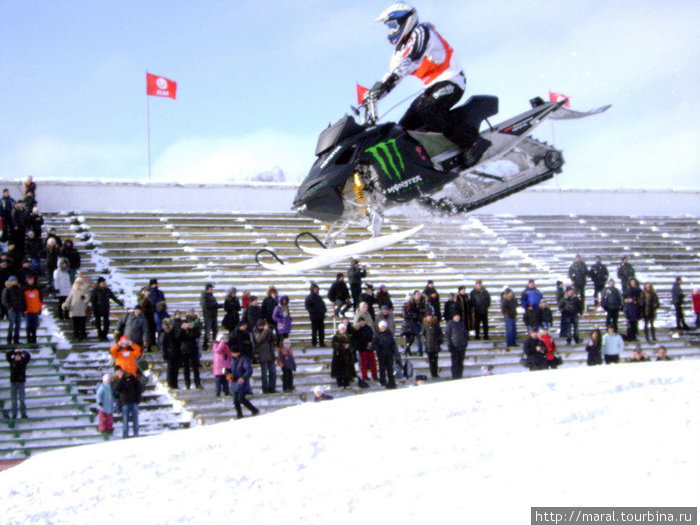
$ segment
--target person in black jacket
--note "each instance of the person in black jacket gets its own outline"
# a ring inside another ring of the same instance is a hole
[[[180,343],[180,348],[186,388],[190,389],[191,385],[190,376],[190,368],[193,372],[195,387],[201,390],[202,386],[200,380],[199,370],[200,366],[198,339],[201,334],[201,330],[192,318],[186,317],[182,323],[177,337]]]
[[[305,307],[309,315],[311,327],[312,346],[316,347],[317,343],[321,347],[325,347],[325,319],[327,308],[325,303],[319,292],[319,286],[315,283],[311,283],[310,292],[305,301]]]
[[[237,296],[237,288],[232,286],[229,290],[224,302],[223,306],[225,313],[224,317],[222,321],[222,326],[229,332],[233,331],[240,321],[241,304]]]
[[[517,310],[517,300],[513,291],[511,288],[506,288],[501,295],[501,311],[504,318],[506,343],[506,347],[513,347],[517,345],[517,330],[516,326]]]
[[[615,281],[610,279],[607,286],[601,295],[601,306],[606,312],[606,328],[609,326],[613,326],[618,333],[618,320],[620,311],[623,309],[623,302],[621,293],[615,286]]]
[[[601,365],[603,361],[601,352],[602,344],[602,338],[600,330],[596,328],[591,333],[591,338],[585,348],[587,355],[587,365],[590,366]]]
[[[351,337],[351,346],[354,356],[359,356],[359,361],[362,380],[368,380],[368,369],[371,373],[372,379],[377,380],[377,366],[375,357],[375,353],[372,347],[372,343],[374,332],[370,326],[366,322],[365,318],[359,318]]]
[[[149,297],[152,303],[156,306],[160,303],[166,300],[164,292],[159,288],[159,284],[157,278],[151,278],[149,281]]]
[[[275,328],[276,324],[272,316],[275,309],[278,305],[279,301],[279,295],[277,289],[273,286],[269,286],[266,297],[264,298],[261,306],[262,310],[261,312],[263,317],[267,322],[269,326]]]
[[[620,280],[622,289],[623,296],[627,292],[629,285],[630,280],[636,277],[635,269],[629,261],[629,256],[623,256],[621,262],[620,266],[618,268],[617,275]]]
[[[244,318],[230,335],[228,343],[232,353],[235,348],[242,354],[248,357],[252,362],[254,354],[254,349],[253,344],[251,341],[252,327],[247,324],[246,315]],[[262,316],[258,321],[265,320]],[[256,360],[257,358],[257,351],[256,353]]]
[[[11,240],[15,243],[17,250],[24,255],[25,249],[25,245],[26,233],[28,225],[29,212],[26,207],[24,201],[20,200],[16,202],[16,203],[12,213],[12,223],[13,227],[12,231]]]
[[[419,357],[423,355],[423,343],[420,336],[423,320],[428,311],[428,304],[424,295],[416,289],[404,304],[403,313],[404,318],[401,332],[405,337],[405,355],[409,356],[412,355],[411,350],[411,344],[417,340],[418,352]]]
[[[561,314],[561,333],[567,340],[567,344],[571,344],[572,336],[576,344],[580,343],[578,326],[579,320],[579,316],[583,309],[583,302],[579,295],[575,294],[574,288],[568,287],[564,298],[559,306]]]
[[[155,304],[151,297],[152,287],[142,287],[139,294],[137,305],[142,309],[143,316],[148,328],[147,331],[147,338],[144,342],[144,351],[152,351],[154,346],[156,345],[157,329],[155,319]]]
[[[484,340],[489,340],[488,310],[491,305],[491,298],[487,289],[483,287],[482,280],[476,280],[475,285],[469,295],[469,299],[472,306],[474,318],[475,339],[480,339],[480,326],[483,326]]]
[[[600,256],[595,256],[595,262],[589,269],[588,273],[594,285],[594,299],[596,307],[600,304],[599,299],[603,291],[608,280],[609,274],[607,266],[603,264]]]
[[[461,318],[460,313],[455,313],[452,319],[447,324],[445,335],[447,343],[448,349],[451,355],[451,371],[452,379],[461,379],[463,376],[464,358],[468,344],[469,336],[468,330]]]
[[[44,244],[40,236],[37,236],[34,231],[30,229],[27,233],[26,240],[26,248],[25,250],[26,256],[30,262],[30,268],[33,275],[38,276],[43,274],[42,261],[46,255]]]
[[[376,352],[379,366],[379,373],[380,383],[388,389],[392,389],[396,388],[396,384],[394,374],[394,364],[399,358],[398,348],[393,335],[388,329],[385,322],[379,322],[378,330],[374,335],[371,345]]]
[[[585,289],[588,273],[588,268],[580,255],[576,255],[574,261],[569,268],[568,274],[577,291],[581,300],[585,305]]]
[[[331,364],[331,377],[335,378],[338,388],[347,388],[356,376],[355,367],[354,369],[355,361],[351,344],[351,340],[347,335],[345,325],[340,324],[337,332],[332,339],[332,344],[333,352]]]
[[[218,310],[222,306],[213,295],[214,286],[211,282],[205,285],[205,290],[201,293],[200,300],[204,325],[204,337],[202,346],[203,350],[207,349],[210,341],[214,341],[218,334]]]
[[[448,300],[445,302],[442,316],[444,321],[447,322],[451,321],[455,313],[459,313],[458,309],[459,307],[457,300],[457,294],[453,293],[450,293]]]
[[[40,213],[38,207],[34,206],[31,210],[28,219],[28,230],[27,235],[31,231],[37,239],[41,238],[42,227],[44,223],[44,218]]]
[[[641,299],[642,291],[636,279],[632,277],[628,284],[627,291],[623,294],[624,312],[628,323],[626,337],[626,341],[637,341],[638,327],[638,322],[640,318],[641,310]]]
[[[239,323],[244,323],[250,327],[257,326],[257,322],[261,319],[265,319],[262,313],[262,309],[259,303],[258,297],[252,294],[249,298],[249,303],[247,307],[243,310],[243,314]]]
[[[6,242],[10,240],[12,229],[12,214],[15,204],[15,200],[11,197],[7,188],[4,188],[2,195],[2,199],[0,199],[0,218],[2,218],[2,236],[1,241]]]
[[[423,294],[427,299],[428,304],[432,310],[432,315],[439,321],[441,317],[441,308],[440,297],[438,292],[435,287],[433,280],[428,280],[426,286],[423,291]]]
[[[178,389],[178,376],[181,358],[180,345],[180,341],[176,336],[179,331],[182,321],[176,312],[176,319],[167,318],[163,319],[162,325],[163,329],[158,336],[158,346],[163,356],[163,358],[167,363],[167,379],[168,387],[172,389]]]
[[[260,319],[257,326],[254,328],[252,333],[258,359],[260,364],[260,369],[262,392],[265,394],[272,393],[276,393],[276,381],[277,377],[276,368],[276,352],[274,336],[272,331],[264,319]]]
[[[342,273],[338,273],[336,276],[336,280],[329,289],[327,296],[329,300],[335,304],[334,316],[339,317],[344,315],[351,305],[349,301],[350,293]]]
[[[689,330],[689,327],[686,322],[684,317],[683,306],[685,299],[685,295],[681,287],[682,281],[682,277],[676,277],[676,278],[671,290],[671,302],[675,309],[676,327],[679,330]]]
[[[523,344],[523,349],[525,356],[525,365],[530,371],[539,370],[543,370],[548,368],[548,364],[546,358],[546,349],[544,343],[538,338],[538,334],[536,330],[531,330],[528,337]]]
[[[110,318],[109,320],[110,308],[110,299],[123,308],[123,302],[116,297],[108,286],[104,277],[98,277],[97,281],[97,285],[92,291],[90,297],[91,306],[99,341],[107,341],[107,335],[109,332]]]
[[[81,264],[81,256],[75,248],[72,240],[67,239],[61,249],[61,257],[65,258],[68,262],[68,267],[71,283],[74,281]]]
[[[18,344],[21,325],[24,312],[26,308],[26,304],[24,294],[15,276],[10,276],[5,284],[5,288],[2,292],[1,300],[8,313],[8,317],[9,323],[8,327],[7,342],[9,344],[13,343]]]
[[[117,371],[118,377],[114,385],[114,391],[118,394],[122,409],[122,438],[129,438],[129,421],[132,421],[133,433],[133,437],[138,437],[139,430],[138,415],[138,410],[141,397],[143,391],[142,386],[138,378],[127,371],[121,369]]]
[[[12,419],[16,419],[18,412],[18,400],[19,402],[19,410],[22,418],[27,418],[25,398],[26,368],[31,359],[31,355],[25,350],[17,348],[6,353],[6,360],[8,361],[10,369],[10,375]]]
[[[359,297],[360,303],[366,304],[373,323],[375,322],[376,318],[376,313],[374,307],[377,303],[377,299],[374,293],[374,286],[370,283],[365,283],[363,286],[363,290]]]
[[[353,309],[356,310],[359,305],[359,298],[361,294],[362,286],[362,279],[367,276],[366,268],[360,265],[359,261],[353,259],[347,273],[353,303],[352,304]]]

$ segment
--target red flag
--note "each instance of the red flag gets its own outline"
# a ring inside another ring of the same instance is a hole
[[[177,83],[169,79],[148,73],[147,74],[147,95],[153,96],[166,97],[176,99],[176,95]]]
[[[358,104],[359,105],[363,104],[364,98],[366,93],[370,91],[369,88],[364,87],[362,86],[358,83],[356,83],[357,98]]]
[[[568,108],[570,108],[570,99],[571,98],[566,95],[560,93],[556,93],[551,91],[549,93],[549,98],[550,102],[561,102],[562,100],[566,100],[566,102],[563,106],[563,107]]]

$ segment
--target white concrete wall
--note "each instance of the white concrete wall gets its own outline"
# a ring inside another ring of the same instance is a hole
[[[226,212],[235,211],[257,212],[274,211],[289,211],[297,188],[289,184],[262,184],[252,185],[136,183],[61,181],[47,181],[37,180],[37,198],[42,211],[141,211],[199,212],[210,211]],[[628,216],[643,215],[674,216],[700,216],[700,191],[646,190],[566,190],[532,188],[480,209],[476,213],[531,215],[591,214]],[[0,181],[0,187],[7,187],[15,199],[21,192],[24,180]]]

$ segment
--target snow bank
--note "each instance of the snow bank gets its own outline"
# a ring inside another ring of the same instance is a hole
[[[487,377],[296,406],[266,416],[150,437],[76,448],[40,455],[0,475],[0,499],[7,502],[4,523],[114,523],[134,518],[143,523],[208,523],[229,521],[243,523],[529,523],[529,506],[596,506],[673,505],[694,506],[700,503],[700,360],[574,369]]]

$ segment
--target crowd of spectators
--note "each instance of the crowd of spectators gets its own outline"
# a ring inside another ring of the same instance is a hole
[[[200,295],[199,310],[168,312],[166,297],[155,277],[139,290],[136,304],[120,317],[114,332],[110,333],[111,302],[123,308],[124,302],[100,275],[94,283],[80,271],[81,256],[71,239],[63,240],[53,228],[45,234],[37,202],[36,184],[30,178],[25,185],[24,196],[16,201],[5,188],[0,205],[3,251],[0,260],[1,317],[8,319],[7,344],[19,345],[24,325],[27,344],[37,343],[37,326],[47,293],[58,298],[58,318],[71,320],[73,338],[79,342],[89,337],[88,320],[93,319],[97,341],[111,341],[110,353],[117,367],[100,388],[100,429],[108,436],[112,427],[111,416],[114,411],[123,413],[125,438],[129,421],[138,434],[138,405],[143,387],[138,359],[149,352],[160,351],[167,364],[167,386],[179,389],[181,370],[185,388],[203,388],[200,372],[202,351],[211,350],[216,396],[232,395],[238,417],[242,417],[242,407],[258,412],[246,397],[252,390],[250,382],[253,366],[259,366],[263,394],[278,393],[278,370],[282,378],[282,392],[293,392],[296,366],[292,344],[294,320],[289,298],[271,285],[262,300],[247,290],[228,289],[222,303],[216,296],[215,283],[206,283]],[[475,280],[472,287],[462,286],[443,299],[432,279],[395,305],[388,285],[374,286],[366,281],[370,272],[355,259],[346,272],[339,272],[327,291],[312,283],[303,305],[309,317],[311,347],[326,347],[328,322],[333,322],[331,374],[340,388],[376,381],[387,388],[396,388],[396,376],[408,355],[426,356],[431,378],[439,378],[438,354],[444,349],[451,355],[450,378],[463,377],[465,354],[470,340],[492,340],[492,295],[482,280]],[[505,346],[510,349],[522,344],[523,364],[531,369],[555,368],[561,363],[554,331],[554,307],[559,311],[558,344],[580,344],[579,322],[582,315],[599,307],[606,312],[604,335],[596,327],[586,344],[588,365],[619,362],[625,341],[637,341],[639,321],[643,321],[645,341],[656,341],[655,319],[661,303],[652,283],[640,284],[628,257],[623,257],[616,274],[621,290],[599,256],[589,268],[578,254],[568,270],[569,282],[557,281],[555,295],[548,300],[531,279],[519,294],[509,286],[500,291],[500,314],[505,326]],[[670,291],[678,330],[689,329],[684,317],[686,299],[679,276]],[[13,389],[13,418],[18,410],[25,416],[23,389]],[[700,292],[692,290],[696,327],[700,321]],[[618,325],[621,311],[628,325],[623,336]],[[518,321],[524,324],[526,338],[518,340]],[[585,293],[589,278],[593,288],[591,297]],[[633,356],[633,360],[645,360],[643,354]]]

